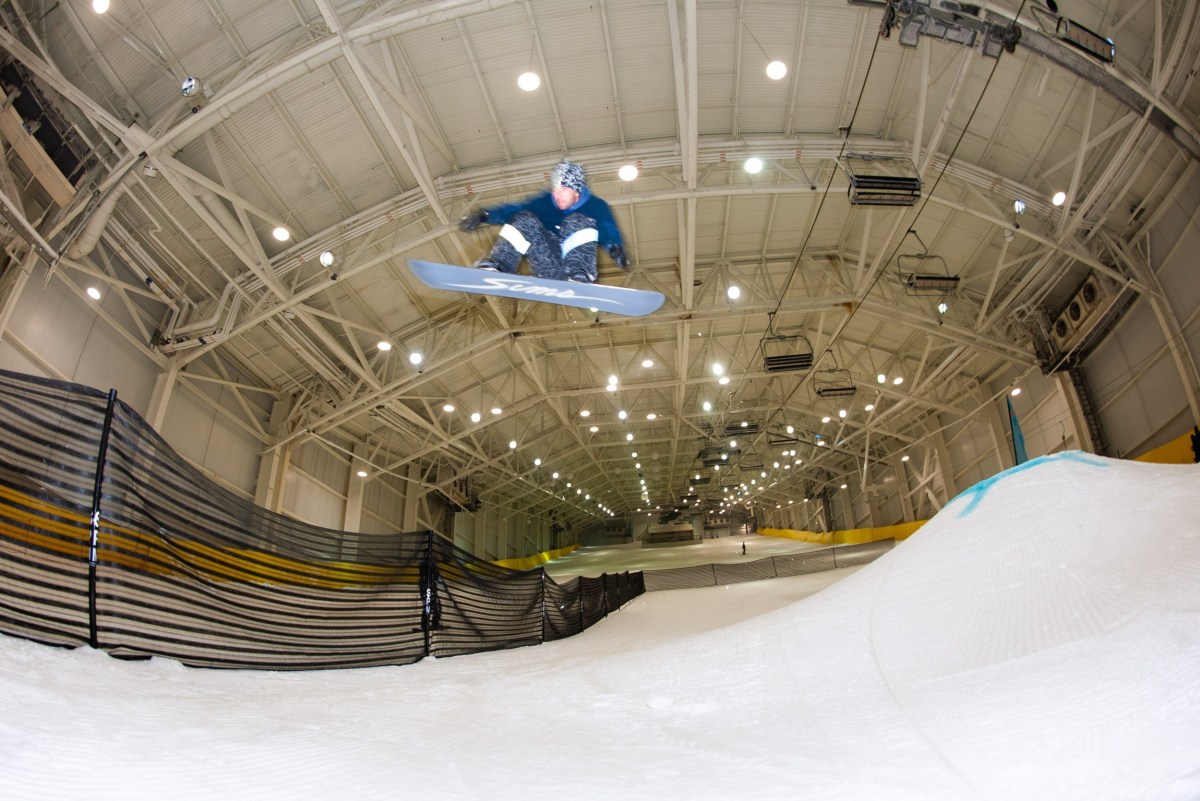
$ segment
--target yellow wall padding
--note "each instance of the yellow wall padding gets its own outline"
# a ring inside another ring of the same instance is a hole
[[[894,539],[898,541],[905,539],[922,526],[926,521],[922,520],[909,523],[904,523],[888,526],[825,532],[802,531],[785,529],[758,528],[759,535],[791,539],[825,545],[859,544],[888,539]]]
[[[577,549],[580,545],[576,544],[566,547],[529,556],[493,561],[496,565],[516,570],[525,570],[537,567],[547,562],[570,553]]]
[[[1195,462],[1195,456],[1191,444],[1191,430],[1180,437],[1133,459],[1135,461],[1159,464],[1191,464]]]

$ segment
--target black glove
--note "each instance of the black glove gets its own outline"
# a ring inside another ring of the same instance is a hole
[[[621,245],[613,244],[606,248],[612,260],[615,264],[623,269],[628,270],[629,266],[629,260]]]
[[[460,230],[465,231],[473,231],[483,224],[487,222],[487,210],[476,207],[467,212],[458,224]]]

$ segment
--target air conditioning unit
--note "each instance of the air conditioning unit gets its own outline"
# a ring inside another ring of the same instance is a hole
[[[1093,273],[1086,278],[1051,325],[1051,340],[1060,353],[1067,354],[1084,339],[1094,326],[1104,310],[1113,291],[1111,282],[1099,275]]]
[[[1069,318],[1072,325],[1077,329],[1079,328],[1088,316],[1088,310],[1082,305],[1077,297],[1070,299],[1063,313]]]
[[[1065,309],[1051,324],[1051,339],[1057,349],[1061,353],[1069,352],[1077,328]]]
[[[1095,274],[1091,274],[1076,293],[1075,299],[1081,306],[1085,312],[1089,314],[1104,303],[1110,295],[1110,283]]]

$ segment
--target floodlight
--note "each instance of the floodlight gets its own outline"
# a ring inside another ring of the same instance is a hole
[[[1065,18],[1058,18],[1055,34],[1057,38],[1106,63],[1113,63],[1115,59],[1115,45],[1111,39],[1103,37],[1072,20]]]

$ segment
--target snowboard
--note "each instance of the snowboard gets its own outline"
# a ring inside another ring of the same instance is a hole
[[[545,302],[588,309],[592,309],[628,316],[645,316],[657,310],[666,300],[660,292],[594,284],[577,283],[512,274],[410,259],[409,266],[414,275],[428,286],[439,289]]]

